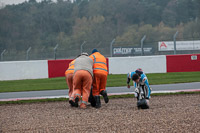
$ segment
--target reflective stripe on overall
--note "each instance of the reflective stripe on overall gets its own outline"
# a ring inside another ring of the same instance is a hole
[[[74,64],[75,60],[74,60],[72,61],[71,61],[68,68],[65,73],[65,75],[69,73],[74,73]]]
[[[107,73],[107,64],[104,62],[96,61],[96,59],[95,55],[92,55],[94,59],[94,74],[96,69],[96,71],[101,70],[103,70],[101,71],[107,75],[108,71]]]

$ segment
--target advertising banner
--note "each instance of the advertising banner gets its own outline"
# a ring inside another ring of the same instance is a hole
[[[141,48],[135,47],[114,47],[113,50],[113,55],[132,55],[141,54]],[[152,47],[148,47],[148,48],[145,47],[144,49],[143,47],[144,53],[149,54],[153,53],[152,52],[153,47],[152,49]]]
[[[195,40],[197,41],[176,41],[176,49],[177,51],[190,50],[200,50],[200,40]],[[161,41],[163,42],[158,42],[158,51],[174,51],[174,42],[172,41]]]
[[[127,48],[123,47],[116,47],[118,48],[113,48],[113,54],[116,55],[128,55],[133,53],[133,50],[132,52],[133,48],[131,48],[125,47]]]

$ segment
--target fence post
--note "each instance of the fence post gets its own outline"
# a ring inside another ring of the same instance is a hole
[[[56,61],[56,55],[57,49],[59,45],[57,44],[54,48],[54,58]]]
[[[145,34],[141,40],[141,56],[145,55],[144,54],[143,45],[144,40],[146,39],[146,35]]]
[[[178,32],[177,30],[173,37],[174,43],[174,55],[176,55],[176,38],[178,34]]]
[[[83,51],[83,46],[86,42],[85,40],[81,45],[81,55]]]
[[[41,50],[41,57],[40,55],[41,59],[44,59],[44,51],[45,47],[44,46]]]
[[[31,48],[30,46],[26,52],[26,60],[29,60],[29,53],[31,49]]]
[[[101,42],[101,40],[97,45],[96,47],[98,48],[100,46]]]
[[[111,42],[110,47],[110,56],[112,57],[113,56],[113,52],[112,51],[113,45],[115,41],[115,40],[114,38]]]
[[[6,50],[5,48],[1,54],[1,61],[3,61],[3,55],[6,51]]]

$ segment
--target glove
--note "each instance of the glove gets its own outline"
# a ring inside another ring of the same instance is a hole
[[[139,89],[137,88],[135,88],[135,92],[138,93],[139,93]]]
[[[134,93],[134,96],[137,97],[138,97],[138,93]]]

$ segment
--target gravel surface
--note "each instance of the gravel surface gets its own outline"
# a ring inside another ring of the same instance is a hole
[[[106,105],[102,99],[102,106],[100,109],[96,109],[89,106],[86,110],[72,107],[69,106],[68,102],[54,102],[44,103],[24,104],[2,105],[0,107],[0,132],[4,133],[7,132],[23,133],[24,132],[38,132],[42,133],[45,132],[55,133],[59,132],[63,133],[76,132],[121,132],[166,132],[166,133],[173,132],[179,133],[181,132],[190,133],[188,132],[200,133],[200,94],[190,94],[191,95],[156,96],[152,97],[150,101],[150,109],[144,110],[138,110],[136,106],[136,99],[130,98],[110,99],[109,103]]]

